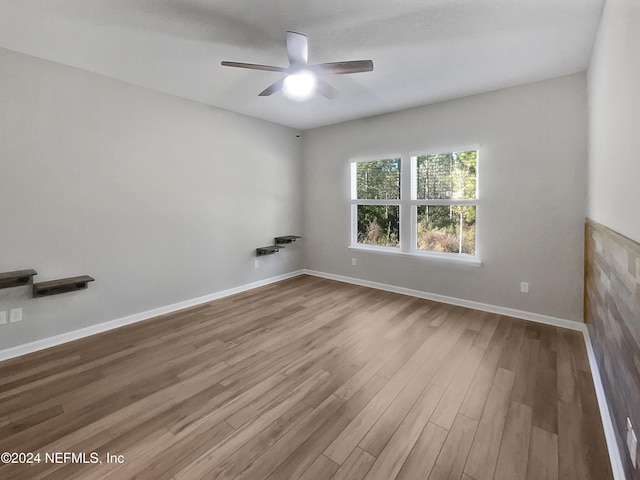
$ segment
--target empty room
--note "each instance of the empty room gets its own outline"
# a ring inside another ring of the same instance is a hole
[[[190,0],[83,1],[79,0],[0,0],[0,479],[155,480],[640,480],[640,156],[632,141],[640,131],[640,5],[637,0],[354,0],[349,2]]]

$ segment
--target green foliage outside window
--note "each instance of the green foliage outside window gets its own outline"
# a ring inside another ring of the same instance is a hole
[[[427,155],[415,157],[416,171],[411,172],[416,184],[416,200],[429,200],[435,203],[439,200],[476,200],[477,178],[477,151],[466,151]],[[476,205],[454,204],[443,205],[417,205],[417,246],[418,250],[476,255]],[[373,200],[400,200],[401,174],[400,158],[358,162],[356,166],[356,199]],[[361,205],[357,206],[357,242],[363,244],[398,247],[400,240],[400,205]]]
[[[462,253],[475,255],[475,248],[476,230],[475,225],[476,207],[472,205],[430,205],[428,206],[418,206],[418,217],[417,248],[421,250],[451,253]]]
[[[366,162],[359,162],[357,165],[357,199],[400,199],[400,159],[386,159]]]
[[[400,198],[400,158],[362,162],[358,162],[357,167],[357,198],[371,200],[395,200]],[[399,246],[399,207],[395,205],[358,205],[357,209],[358,215],[358,225],[357,239],[358,243],[385,246]]]
[[[399,207],[396,205],[357,205],[358,221],[358,228],[357,239],[358,243],[383,246],[390,246],[395,247],[399,246]]]
[[[472,200],[476,198],[477,164],[477,151],[466,151],[421,156],[417,157],[417,200]],[[421,250],[454,253],[463,253],[475,255],[476,225],[476,207],[471,205],[430,205],[418,207],[417,247]]]
[[[477,151],[472,151],[427,155],[417,157],[417,200],[436,200],[451,199],[464,200],[476,198],[476,185]]]

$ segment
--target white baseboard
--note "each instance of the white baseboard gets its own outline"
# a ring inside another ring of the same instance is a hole
[[[311,270],[304,270],[303,273],[310,275],[343,282],[416,297],[434,301],[502,315],[518,318],[535,322],[579,331],[583,331],[585,326],[584,323],[525,311],[468,300],[401,287],[350,277],[332,274]]]
[[[583,323],[555,317],[467,300],[400,287],[376,282],[311,270],[303,270],[305,274],[382,290],[469,308],[513,317],[553,326],[579,331],[583,333],[602,422],[609,455],[614,476],[614,480],[625,480],[625,475],[609,409],[594,352],[589,335],[587,325]]]
[[[221,291],[211,294],[142,312],[62,334],[6,349],[0,351],[0,361],[9,359],[69,342],[131,324],[176,311],[239,293],[303,274],[303,270],[296,271]]]
[[[615,431],[601,377],[588,330],[586,324],[583,333],[588,357],[597,398],[604,431],[613,473],[614,480],[625,480],[626,478],[622,461],[622,457],[617,442]]]

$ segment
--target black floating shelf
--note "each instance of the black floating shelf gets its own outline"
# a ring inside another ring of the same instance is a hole
[[[33,297],[39,297],[53,295],[80,290],[87,288],[89,282],[96,280],[88,275],[82,275],[84,276],[79,276],[37,283],[33,284]]]
[[[33,276],[37,274],[36,270],[30,269],[22,270],[4,273],[0,273],[0,289],[27,285],[32,283]]]
[[[256,249],[256,254],[257,256],[261,256],[273,254],[279,252],[280,249],[285,247],[278,245],[270,245],[272,246],[260,247]]]
[[[275,244],[279,244],[277,245],[291,243],[296,241],[296,239],[302,238],[301,236],[291,235],[286,235],[288,236],[275,237]]]
[[[274,237],[274,245],[264,247],[260,247],[256,249],[256,256],[261,256],[273,254],[279,252],[280,248],[281,249],[286,247],[282,244],[288,244],[296,241],[298,239],[303,237],[294,235],[288,235],[284,236]]]

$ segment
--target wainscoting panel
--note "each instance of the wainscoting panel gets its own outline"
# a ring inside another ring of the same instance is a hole
[[[640,466],[633,468],[626,444],[627,430],[627,417],[631,418],[637,434],[640,433],[640,244],[594,221],[587,219],[585,230],[585,316],[606,394],[627,478],[635,480],[640,480]]]

